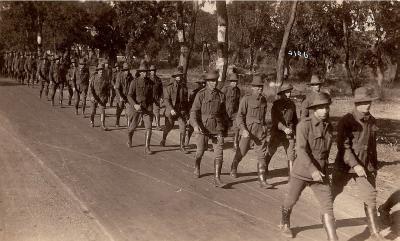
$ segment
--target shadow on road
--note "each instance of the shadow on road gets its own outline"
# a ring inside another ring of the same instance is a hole
[[[20,83],[6,82],[1,81],[0,84],[0,86],[20,86],[21,84]]]

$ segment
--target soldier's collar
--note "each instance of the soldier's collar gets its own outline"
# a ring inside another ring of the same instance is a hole
[[[313,114],[311,116],[311,121],[314,126],[319,126],[321,124],[325,123],[327,125],[330,123],[328,122],[330,121],[326,120],[325,121],[318,118]]]
[[[353,116],[358,120],[363,122],[368,121],[373,117],[371,115],[370,112],[364,113],[359,112],[355,107],[353,111]]]

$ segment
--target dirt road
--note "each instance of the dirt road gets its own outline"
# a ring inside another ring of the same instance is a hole
[[[207,240],[284,240],[279,234],[280,208],[286,189],[286,170],[279,161],[274,161],[271,181],[277,185],[275,190],[261,190],[255,180],[254,161],[251,157],[241,166],[239,171],[246,174],[235,180],[228,176],[232,153],[226,150],[223,180],[231,183],[227,189],[215,189],[212,184],[212,160],[207,153],[202,164],[202,178],[194,180],[192,176],[193,154],[185,155],[177,151],[176,142],[170,140],[165,149],[156,145],[160,140],[160,133],[154,132],[152,142],[155,155],[147,156],[143,153],[144,130],[137,131],[133,141],[134,149],[126,148],[126,130],[122,128],[105,132],[97,128],[89,128],[89,119],[75,115],[72,107],[52,107],[48,101],[38,99],[38,89],[17,85],[10,79],[0,79],[0,167],[2,171],[0,178],[0,240],[13,241],[38,240],[42,241],[53,240]],[[317,241],[326,239],[319,217],[317,203],[307,190],[293,211],[292,225],[296,234],[296,240]],[[361,205],[356,204],[358,198],[343,194],[334,208],[338,221],[338,233],[341,240],[365,240],[365,223]],[[108,126],[114,122],[113,116],[107,119]],[[177,140],[177,133],[171,133],[171,139]],[[106,112],[111,115],[115,110],[110,109]]]

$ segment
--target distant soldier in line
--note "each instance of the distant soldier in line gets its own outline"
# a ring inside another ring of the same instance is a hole
[[[81,59],[79,63],[79,68],[76,69],[74,73],[72,81],[75,98],[75,114],[78,115],[78,112],[80,100],[82,97],[82,114],[84,117],[85,113],[87,95],[89,87],[89,81],[90,77],[89,68],[86,59]]]
[[[183,72],[177,72],[171,76],[173,78],[166,88],[164,94],[164,102],[166,107],[165,116],[165,127],[163,131],[163,135],[159,146],[165,146],[166,139],[169,132],[173,129],[175,121],[176,119],[178,122],[180,134],[180,151],[188,155],[188,152],[185,148],[186,126],[186,119],[188,115],[188,90],[183,80]]]
[[[72,99],[73,95],[73,92],[70,69],[74,69],[74,64],[71,62],[75,62],[74,58],[71,59],[70,55],[67,51],[61,60],[60,65],[61,70],[60,68],[61,79],[63,83],[62,89],[60,86],[60,96],[63,91],[64,87],[68,88],[67,89],[68,95],[68,106],[72,105],[71,104]],[[61,100],[60,104],[62,104],[63,97]]]
[[[116,92],[115,85],[116,87],[116,82],[121,71],[122,63],[120,62],[116,62],[114,66],[114,68],[112,74],[110,89],[110,107],[113,107],[115,96],[116,98]]]
[[[140,118],[144,119],[143,120],[146,131],[145,138],[145,153],[149,155],[154,153],[150,148],[150,144],[152,132],[153,102],[154,104],[153,87],[154,83],[149,77],[149,71],[148,66],[145,61],[142,61],[139,68],[136,72],[137,72],[137,78],[131,82],[127,96],[129,103],[128,109],[129,115],[128,140],[127,144],[129,148],[132,147],[132,137],[139,123]]]
[[[24,72],[25,58],[26,60],[24,53],[21,52],[21,54],[18,61],[17,74],[17,78],[21,84],[24,84]]]
[[[28,65],[30,65],[31,61],[31,53],[27,52],[26,51],[25,56],[26,56],[24,60],[23,66],[22,83],[27,83],[28,87],[29,85],[29,74]]]
[[[91,100],[92,103],[91,110],[90,122],[92,127],[94,127],[94,118],[96,114],[96,110],[99,105],[100,111],[101,126],[104,131],[108,130],[105,124],[105,112],[106,106],[109,96],[109,87],[110,83],[107,74],[103,71],[105,71],[105,64],[99,64],[95,72],[90,81],[89,89],[92,95]]]
[[[119,128],[120,122],[120,117],[128,102],[128,98],[127,97],[130,85],[133,80],[133,77],[129,70],[129,68],[128,63],[123,63],[123,65],[121,71],[117,74],[116,83],[115,81],[116,99],[117,103],[116,104],[116,122],[115,126]],[[126,112],[126,117],[128,120],[128,116]]]
[[[317,96],[321,89],[321,86],[323,83],[319,78],[317,75],[312,75],[310,83],[306,84],[310,86],[311,90],[312,91],[308,93],[306,97],[302,102],[301,104],[300,115],[300,119],[303,119],[309,116],[309,112],[313,110],[308,109],[308,106],[312,103],[315,96]]]
[[[157,75],[156,73],[157,69],[155,65],[151,65],[150,68],[150,77],[154,83],[153,91],[154,99],[153,112],[155,119],[156,126],[156,130],[160,131],[162,130],[160,124],[160,114],[161,104],[163,101],[163,85],[161,80]]]
[[[321,209],[321,219],[329,241],[338,241],[333,210],[333,203],[329,177],[327,171],[329,162],[328,158],[332,143],[332,126],[329,121],[329,108],[331,100],[329,95],[321,92],[314,97],[313,102],[307,107],[313,110],[308,117],[304,119],[297,125],[296,134],[296,150],[297,156],[293,166],[288,185],[288,189],[283,203],[282,210],[281,231],[283,235],[289,238],[294,237],[290,228],[290,217],[292,209],[298,200],[305,187],[310,187],[318,201]]]
[[[267,100],[263,94],[264,80],[260,74],[253,75],[252,88],[252,92],[244,96],[240,102],[237,118],[237,124],[241,130],[241,137],[238,150],[237,149],[231,165],[231,176],[237,179],[237,168],[239,163],[247,153],[250,148],[251,141],[253,142],[258,162],[257,165],[258,177],[259,183],[261,188],[272,188],[272,185],[268,183],[266,179],[267,165],[266,161],[267,145],[267,125],[266,121],[267,105]]]
[[[217,70],[211,70],[203,77],[207,82],[206,88],[200,90],[197,94],[193,103],[190,114],[190,122],[194,129],[194,131],[197,135],[197,149],[195,157],[195,165],[194,176],[199,179],[200,175],[200,164],[204,153],[207,148],[208,140],[211,139],[213,144],[215,157],[214,162],[214,170],[215,174],[214,179],[214,183],[216,187],[224,187],[225,185],[220,178],[223,161],[223,150],[224,136],[227,128],[226,121],[227,117],[225,104],[226,104],[225,96],[221,91],[217,89],[217,81],[219,77],[219,74]]]
[[[371,235],[370,240],[387,240],[379,233],[380,229],[378,222],[376,195],[377,197],[376,183],[376,179],[378,167],[376,140],[376,133],[378,129],[376,125],[376,120],[369,112],[372,101],[377,99],[373,94],[372,88],[360,87],[355,90],[354,97],[354,107],[353,111],[343,116],[339,121],[337,139],[338,150],[335,162],[335,166],[332,178],[332,190],[334,198],[342,192],[344,187],[350,182],[354,182],[357,186],[360,200],[363,202],[369,230]]]
[[[56,55],[53,60],[53,62],[50,68],[49,78],[50,78],[52,90],[50,100],[51,98],[51,105],[54,106],[54,100],[57,90],[59,90],[59,100],[60,106],[62,106],[63,92],[64,85],[66,76],[65,70],[60,62],[60,56]]]
[[[193,104],[195,98],[198,92],[206,86],[206,81],[202,78],[194,82],[198,85],[197,86],[194,90],[192,90],[189,95],[188,109],[190,110]],[[187,148],[189,147],[190,139],[194,131],[193,126],[189,123],[188,122],[186,126],[187,132],[187,136],[185,139],[185,147]]]
[[[271,110],[271,114],[272,124],[270,141],[268,147],[268,151],[266,156],[267,170],[271,159],[280,145],[284,147],[288,164],[289,174],[290,175],[295,157],[295,132],[298,121],[296,110],[296,105],[290,98],[293,87],[291,84],[287,84],[280,87],[278,93],[279,99],[274,102]]]
[[[237,74],[233,73],[229,75],[227,80],[230,81],[230,85],[226,85],[220,90],[225,94],[226,98],[226,106],[227,114],[229,118],[229,127],[233,129],[234,135],[233,148],[236,152],[239,142],[239,127],[236,122],[236,118],[239,107],[240,97],[241,97],[240,90],[238,87],[238,79],[239,81]]]
[[[67,88],[68,92],[68,104],[70,107],[72,100],[72,98],[74,94],[74,80],[76,72],[79,70],[79,64],[77,59],[73,58],[70,61],[70,66],[68,67],[67,68],[66,83],[65,84]]]
[[[50,83],[49,76],[50,66],[50,62],[48,58],[46,53],[44,53],[40,63],[39,70],[40,89],[39,93],[39,97],[42,98],[42,94],[44,89],[46,97],[48,96],[49,88],[49,81]]]

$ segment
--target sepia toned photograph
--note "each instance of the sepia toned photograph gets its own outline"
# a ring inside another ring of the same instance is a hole
[[[219,0],[74,1],[0,1],[0,241],[344,241],[400,241],[400,1],[334,0],[315,1],[299,0],[253,1]]]

